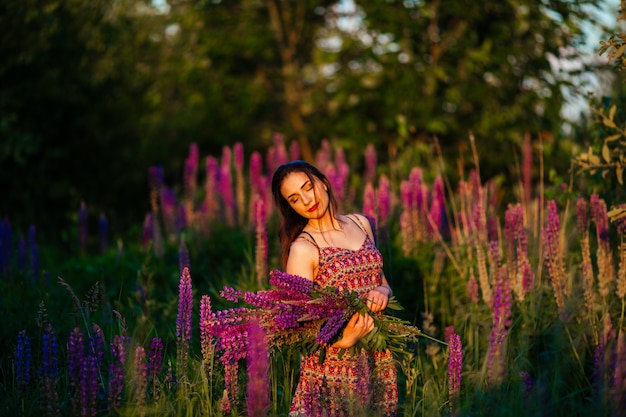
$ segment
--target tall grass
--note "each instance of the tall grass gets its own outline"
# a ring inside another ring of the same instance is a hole
[[[546,198],[541,171],[534,192],[531,181],[532,155],[531,140],[525,142],[516,202],[501,202],[502,190],[495,179],[483,180],[480,175],[479,150],[472,138],[473,169],[459,171],[456,185],[449,180],[441,154],[434,152],[432,166],[378,167],[372,146],[365,150],[364,172],[351,172],[342,149],[326,143],[317,151],[316,164],[328,175],[341,198],[343,209],[364,212],[377,222],[377,241],[385,259],[385,272],[405,310],[401,314],[432,336],[451,341],[448,348],[424,340],[407,346],[406,355],[397,356],[401,416],[454,415],[622,415],[626,388],[626,348],[623,334],[626,287],[626,248],[623,225],[608,224],[607,203],[597,194],[586,195],[565,184],[563,199]],[[8,348],[2,358],[2,415],[151,415],[210,416],[255,414],[286,416],[298,374],[298,355],[289,349],[273,352],[269,359],[267,408],[261,393],[247,391],[249,375],[243,365],[236,374],[225,374],[213,340],[202,335],[207,313],[231,306],[217,295],[224,285],[254,291],[267,285],[266,271],[278,265],[276,237],[276,215],[268,190],[268,179],[276,165],[299,156],[297,146],[286,147],[279,135],[265,156],[253,152],[246,170],[241,144],[225,149],[220,159],[208,155],[204,162],[204,183],[200,183],[200,158],[197,146],[190,146],[180,193],[164,183],[162,168],[150,168],[150,209],[137,236],[113,249],[100,243],[102,254],[89,253],[84,204],[78,212],[77,259],[68,261],[45,258],[42,272],[33,229],[27,243],[13,236],[7,219],[1,223],[3,312],[11,318],[2,333]],[[58,283],[50,279],[50,270],[65,276]]]

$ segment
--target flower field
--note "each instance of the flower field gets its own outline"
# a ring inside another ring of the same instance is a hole
[[[2,300],[1,416],[94,416],[286,416],[298,373],[298,358],[302,348],[286,329],[299,327],[294,311],[311,318],[319,309],[292,294],[292,309],[277,308],[271,326],[249,308],[272,310],[278,264],[277,217],[270,195],[270,175],[279,164],[300,157],[298,146],[276,135],[273,146],[264,154],[252,152],[247,160],[241,143],[223,149],[222,156],[201,156],[198,147],[191,144],[179,185],[166,184],[164,169],[154,165],[147,174],[149,187],[144,194],[149,210],[142,222],[112,242],[106,217],[89,211],[89,201],[76,209],[73,254],[68,258],[38,242],[36,224],[20,237],[6,217],[0,224],[0,269]],[[418,330],[425,337],[405,334],[395,354],[399,376],[400,416],[521,416],[626,415],[626,343],[623,333],[626,289],[626,223],[610,222],[608,213],[614,204],[598,193],[579,191],[575,181],[549,190],[539,170],[541,155],[528,140],[523,146],[519,182],[505,191],[498,180],[480,177],[479,145],[466,168],[450,173],[435,146],[427,166],[402,158],[387,165],[379,164],[373,146],[365,148],[359,165],[349,164],[341,147],[324,142],[314,162],[333,184],[342,212],[359,211],[375,221],[378,247],[383,255],[385,273],[403,310],[387,310],[390,324]],[[300,341],[328,342],[345,320],[341,300],[326,309],[332,317],[318,326],[302,328]],[[297,293],[312,294],[289,281]],[[356,406],[354,415],[372,415]]]

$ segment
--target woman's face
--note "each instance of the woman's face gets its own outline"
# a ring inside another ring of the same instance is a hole
[[[323,183],[316,177],[312,177],[313,181],[303,172],[292,172],[285,177],[281,185],[280,190],[282,195],[293,209],[300,215],[308,219],[316,219],[320,218],[326,213],[329,203],[329,198]]]

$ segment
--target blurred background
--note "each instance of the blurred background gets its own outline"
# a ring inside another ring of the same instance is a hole
[[[0,216],[10,218],[17,234],[35,222],[41,239],[63,246],[76,239],[68,229],[77,223],[77,209],[84,200],[97,219],[99,213],[106,214],[113,234],[138,226],[149,208],[148,167],[162,165],[166,183],[180,183],[190,143],[196,143],[202,155],[218,155],[223,147],[242,142],[247,158],[253,151],[266,152],[277,133],[299,144],[303,158],[312,161],[323,140],[343,148],[353,173],[362,170],[365,145],[374,144],[381,165],[400,160],[413,167],[432,157],[433,138],[437,139],[453,177],[469,150],[469,137],[472,133],[480,150],[482,178],[500,177],[502,183],[510,182],[525,135],[530,135],[535,146],[541,146],[545,165],[556,172],[568,172],[572,155],[586,148],[595,137],[588,107],[609,96],[619,101],[623,88],[606,58],[597,55],[598,40],[611,31],[620,6],[615,1],[523,0],[478,2],[463,0],[369,0],[365,1],[257,0],[118,0],[3,0],[0,8]]]

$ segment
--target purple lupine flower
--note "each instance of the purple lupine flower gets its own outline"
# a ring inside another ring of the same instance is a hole
[[[598,196],[596,193],[591,195],[590,200],[591,210],[594,221],[596,224],[596,229],[598,241],[605,245],[609,244],[608,220],[607,209],[605,201]]]
[[[339,332],[343,327],[348,320],[340,310],[338,313],[330,317],[327,322],[323,325],[320,331],[316,337],[316,342],[321,345],[325,345],[329,343]]]
[[[221,165],[219,171],[218,189],[223,201],[225,218],[227,225],[234,226],[235,218],[235,205],[232,186],[231,163],[231,150],[225,145],[222,150],[222,154]]]
[[[378,216],[377,218],[379,226],[384,228],[386,226],[388,217],[391,212],[391,197],[390,184],[389,180],[385,175],[381,175],[378,183],[377,198]]]
[[[161,202],[161,208],[164,228],[167,238],[172,239],[177,233],[177,227],[178,207],[179,205],[176,191],[169,187],[163,186],[160,188]]]
[[[42,342],[42,364],[39,373],[42,380],[41,397],[42,408],[47,416],[53,416],[60,415],[58,395],[56,388],[57,381],[59,373],[58,344],[56,335],[52,325],[48,323],[44,331]]]
[[[126,361],[126,349],[124,337],[119,335],[115,335],[111,345],[112,360],[109,369],[109,376],[110,374],[108,395],[109,401],[109,410],[118,409],[121,405],[121,396],[123,389],[123,384],[124,380],[123,375],[124,366]]]
[[[72,399],[73,410],[74,414],[80,414],[80,402],[78,394],[80,387],[81,375],[81,371],[84,361],[84,340],[83,335],[79,327],[75,327],[73,331],[69,336],[67,352],[68,356],[68,375],[72,392],[73,392]]]
[[[151,386],[151,393],[154,401],[158,400],[160,392],[160,384],[159,375],[160,377],[163,361],[163,351],[164,347],[161,338],[155,336],[151,341],[150,350],[148,359],[147,376],[149,382]]]
[[[97,359],[93,354],[84,355],[81,373],[81,381],[80,385],[81,391],[80,395],[81,401],[80,415],[84,417],[92,417],[96,415],[96,404],[98,389],[98,372]]]
[[[373,186],[371,182],[367,182],[364,190],[363,203],[363,215],[376,219],[375,198],[375,192]]]
[[[470,299],[473,303],[477,303],[480,301],[479,288],[478,283],[473,273],[472,273],[468,281],[468,294]]]
[[[291,161],[293,161],[301,159],[301,152],[299,144],[296,140],[292,140],[289,147],[289,157]]]
[[[252,321],[249,326],[248,346],[247,357],[247,374],[248,378],[247,393],[247,415],[251,417],[262,417],[266,415],[270,403],[269,398],[270,389],[269,382],[269,355],[265,333],[257,321]]]
[[[186,267],[190,268],[190,263],[189,252],[185,243],[184,239],[181,238],[179,246],[178,254],[179,260],[179,273],[182,275],[184,268]]]
[[[441,232],[445,218],[445,195],[443,178],[439,175],[435,178],[431,195],[430,215],[437,230]]]
[[[216,196],[218,188],[219,176],[218,163],[215,157],[207,156],[205,165],[206,173],[204,190],[205,196],[203,206],[206,217],[206,221],[209,222],[213,221],[218,210],[218,204]]]
[[[15,352],[14,366],[15,374],[15,379],[19,397],[23,398],[32,380],[31,366],[32,364],[32,355],[30,338],[26,335],[26,331],[22,330],[18,334],[17,342]]]
[[[256,236],[255,255],[255,261],[257,284],[260,288],[263,286],[267,272],[268,256],[268,252],[267,231],[266,227],[267,219],[265,204],[263,199],[257,198],[254,204],[254,212]]]
[[[103,359],[104,353],[103,347],[105,342],[104,339],[104,334],[101,328],[97,324],[93,324],[92,329],[93,327],[93,335],[90,339],[89,351],[97,360],[98,367],[102,363]]]
[[[448,326],[445,331],[445,339],[448,344],[449,348],[448,373],[448,385],[450,408],[451,415],[455,415],[458,405],[460,394],[462,375],[462,365],[463,359],[462,346],[460,336],[455,333],[453,326]]]
[[[490,336],[489,352],[487,361],[489,384],[499,384],[504,378],[505,365],[506,361],[505,342],[510,324],[511,312],[511,294],[510,281],[508,280],[506,268],[504,265],[498,269],[491,307],[493,314],[493,324]]]
[[[80,207],[78,213],[78,234],[79,246],[82,253],[86,253],[87,249],[88,237],[88,213],[85,202],[81,200]]]
[[[560,238],[560,224],[557,206],[555,200],[550,200],[547,204],[546,225],[542,236],[544,244],[544,261],[546,265],[547,274],[551,283],[555,297],[560,318],[563,320],[565,312],[565,289],[566,281],[563,256],[561,249]]]
[[[201,296],[200,309],[200,329],[201,347],[204,363],[210,363],[213,350],[213,345],[211,331],[212,322],[214,321],[215,315],[212,310],[210,297],[206,295]]]
[[[374,182],[376,177],[377,154],[375,148],[373,144],[367,144],[365,151],[365,165],[364,182]]]
[[[528,399],[536,383],[535,381],[527,371],[521,371],[520,374],[521,383],[522,383],[523,397],[526,401]]]
[[[620,236],[626,234],[626,217],[620,217],[622,218],[615,219],[616,228],[618,233]],[[626,209],[626,204],[619,204],[616,208],[622,209]]]
[[[178,310],[176,326],[177,350],[177,369],[180,380],[186,376],[186,368],[189,348],[189,344],[192,334],[192,312],[193,306],[192,283],[190,272],[188,267],[184,267],[180,277],[179,291]]]
[[[229,287],[225,286],[220,292],[220,297],[232,302],[238,302],[243,293],[241,290],[237,290],[231,287]]]
[[[108,233],[109,226],[108,221],[105,214],[101,212],[99,219],[98,225],[100,249],[103,254],[107,250],[109,246]]]
[[[272,270],[270,273],[270,284],[276,287],[291,290],[305,294],[310,295],[314,288],[314,282],[300,276],[290,274],[277,270]]]
[[[140,415],[144,415],[145,411],[147,388],[147,365],[145,361],[146,355],[143,346],[137,346],[135,350],[134,363],[133,361],[134,377],[134,387],[135,401],[138,407]]]

